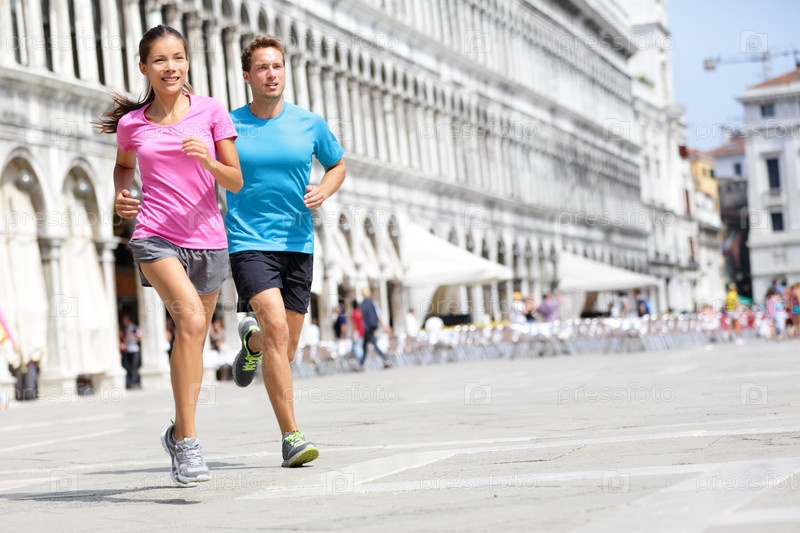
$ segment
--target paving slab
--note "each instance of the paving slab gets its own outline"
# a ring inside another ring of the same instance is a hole
[[[241,389],[229,382],[209,382],[202,387],[197,424],[213,480],[190,489],[173,487],[159,438],[173,412],[170,390],[100,391],[85,397],[45,391],[38,401],[14,403],[0,416],[0,522],[4,531],[233,531],[290,530],[313,531],[698,531],[798,531],[800,525],[800,386],[800,343],[751,341],[744,345],[717,344],[670,352],[517,357],[312,377],[294,382],[296,414],[302,430],[321,448],[320,459],[300,469],[281,468],[279,431],[262,385]]]

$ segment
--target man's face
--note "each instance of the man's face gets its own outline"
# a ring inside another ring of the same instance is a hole
[[[280,99],[285,87],[285,76],[284,59],[282,55],[277,49],[270,47],[256,49],[251,55],[250,71],[243,73],[245,82],[250,85],[254,99]]]

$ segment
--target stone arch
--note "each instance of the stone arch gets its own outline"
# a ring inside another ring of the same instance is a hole
[[[266,34],[270,33],[268,20],[265,10],[262,8],[259,12],[257,22],[257,29],[258,33],[262,34]]]
[[[471,232],[467,231],[465,237],[465,249],[469,251],[470,252],[475,253],[475,246],[476,248],[475,240]]]
[[[88,221],[92,227],[93,239],[104,239],[103,233],[107,232],[107,228],[111,223],[111,215],[113,211],[113,202],[111,212],[106,212],[99,195],[99,189],[96,185],[97,177],[90,164],[83,157],[72,161],[62,184],[61,195],[72,194],[84,204]]]
[[[280,17],[276,17],[274,20],[274,35],[281,40],[285,48],[286,42],[286,38],[287,36],[285,31],[285,27]]]
[[[289,35],[287,42],[289,46],[286,46],[287,49],[291,49],[293,53],[299,53],[303,51],[303,41],[300,36],[297,26],[295,22],[291,22],[290,26]]]
[[[303,50],[309,52],[313,59],[319,60],[322,56],[322,41],[311,29],[307,29],[303,37]]]
[[[32,153],[26,148],[19,147],[12,150],[0,172],[0,190],[7,184],[29,193],[30,198],[34,211],[38,213],[45,213],[49,206],[53,205],[53,200],[49,195],[48,191],[39,177],[45,175],[44,171],[38,164]],[[6,210],[7,206],[0,206],[0,212]]]
[[[337,222],[340,230],[346,241],[348,246],[352,254],[353,246],[353,242],[352,235],[351,226],[353,222],[345,213],[340,213]]]
[[[249,12],[247,8],[246,4],[242,3],[240,7],[240,14],[239,18],[241,26],[242,32],[247,32],[251,31],[251,22]]]
[[[368,71],[365,77],[365,81],[371,82],[375,84],[380,84],[380,69],[378,63],[373,59],[368,60],[368,61]]]
[[[222,17],[228,21],[236,20],[235,15],[235,11],[233,6],[231,0],[222,0],[221,9],[221,13]]]
[[[505,244],[505,240],[501,237],[497,240],[496,247],[496,261],[501,264],[508,265],[508,252],[507,248]]]
[[[458,235],[455,229],[456,228],[451,227],[448,233],[448,239],[447,237],[448,242],[457,246],[460,246],[459,241]]]

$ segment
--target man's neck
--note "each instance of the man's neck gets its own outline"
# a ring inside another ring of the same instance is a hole
[[[255,100],[249,104],[250,112],[257,117],[263,119],[270,119],[279,116],[283,109],[284,104],[282,96],[281,98],[267,100],[263,99],[259,100]]]

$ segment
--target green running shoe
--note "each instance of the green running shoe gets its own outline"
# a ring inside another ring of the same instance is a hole
[[[283,460],[282,467],[297,467],[314,460],[319,456],[319,451],[314,444],[306,440],[303,434],[296,429],[294,432],[288,432],[283,435],[283,441],[282,448]]]
[[[260,330],[256,320],[249,316],[244,318],[238,327],[239,335],[242,341],[242,346],[234,360],[232,369],[233,379],[236,385],[240,387],[246,387],[251,384],[254,378],[257,367],[262,358],[262,352],[252,353],[247,346],[247,341],[252,333]]]

